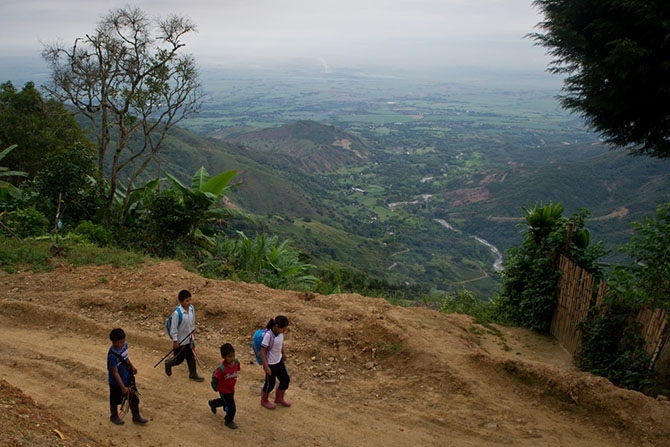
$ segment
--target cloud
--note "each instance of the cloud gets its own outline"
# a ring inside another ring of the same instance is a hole
[[[364,61],[397,64],[482,64],[528,65],[540,69],[547,64],[542,52],[533,46],[531,41],[522,39],[540,20],[529,0],[223,0],[162,1],[143,0],[133,3],[153,17],[173,13],[189,17],[198,27],[199,33],[187,39],[187,49],[196,56],[209,60],[248,60],[252,61],[300,58],[323,58],[331,64],[359,63]],[[3,13],[0,17],[0,55],[39,54],[41,42],[70,41],[94,30],[97,21],[113,7],[124,6],[83,0],[20,0],[16,1],[0,1]]]

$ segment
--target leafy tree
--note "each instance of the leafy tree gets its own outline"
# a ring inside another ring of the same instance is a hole
[[[582,337],[582,347],[576,357],[577,365],[582,369],[606,377],[616,384],[627,388],[644,391],[645,388],[655,385],[656,372],[652,367],[652,357],[646,350],[640,324],[633,319],[643,306],[670,310],[670,214],[670,203],[657,206],[654,218],[645,218],[643,222],[631,225],[636,231],[629,243],[620,248],[630,256],[631,264],[617,266],[608,280],[609,292],[604,303],[600,306],[591,309],[587,318],[580,326]]]
[[[84,146],[91,143],[72,115],[61,102],[54,100],[45,100],[32,82],[28,82],[19,93],[10,81],[0,85],[0,140],[18,145],[18,149],[7,155],[6,162],[15,169],[26,172],[29,178],[33,177],[39,170],[47,166],[47,157],[53,154],[68,152],[76,144]]]
[[[636,232],[632,237],[629,243],[623,246],[622,250],[628,254],[633,261],[627,269],[628,274],[625,283],[629,292],[634,296],[643,298],[636,300],[652,308],[659,307],[670,311],[670,202],[657,206],[654,218],[646,218],[640,223],[633,223],[632,226]]]
[[[601,243],[591,245],[588,231],[583,225],[588,212],[582,209],[569,219],[562,216],[563,208],[562,203],[528,206],[522,208],[525,220],[520,226],[526,230],[522,247],[514,247],[508,251],[504,271],[502,272],[503,286],[501,295],[495,299],[493,305],[498,318],[544,333],[549,330],[557,298],[558,264],[558,254],[569,252],[570,257],[580,266],[593,274],[599,275],[600,271],[597,260],[605,254]],[[568,238],[570,224],[573,228],[572,239]]]
[[[76,39],[70,48],[59,44],[45,45],[42,55],[53,71],[48,91],[61,101],[71,104],[90,122],[95,137],[98,154],[98,183],[102,184],[106,174],[108,182],[107,204],[111,211],[123,174],[128,176],[126,190],[131,193],[138,178],[157,157],[167,132],[183,119],[198,110],[201,103],[198,74],[194,60],[191,56],[182,54],[183,38],[196,28],[187,18],[174,15],[153,22],[140,9],[127,7],[112,10],[102,18],[94,32]],[[121,216],[127,211],[128,202],[124,201],[120,210]],[[131,195],[125,194],[128,201]]]
[[[165,173],[171,184],[170,190],[161,191],[157,189],[160,181],[156,179],[146,183],[143,187],[134,189],[127,197],[119,197],[117,203],[125,202],[129,204],[128,209],[116,230],[123,244],[141,248],[150,253],[160,256],[174,256],[181,247],[187,251],[200,250],[200,254],[194,253],[197,257],[216,246],[212,236],[218,234],[226,224],[225,220],[242,214],[224,205],[223,198],[231,189],[240,184],[230,184],[237,171],[226,171],[210,177],[206,169],[202,166],[193,176],[190,188],[185,186],[175,176]]]
[[[102,196],[101,191],[95,181],[97,166],[94,157],[94,151],[89,147],[77,144],[71,150],[52,154],[46,157],[45,165],[36,175],[32,187],[39,196],[37,208],[47,216],[55,216],[58,210],[60,220],[74,228],[83,220],[91,220],[95,218],[102,204]]]
[[[548,71],[565,75],[562,102],[563,106],[580,114],[595,131],[601,134],[608,143],[627,148],[631,154],[641,154],[661,158],[670,157],[670,92],[667,81],[670,77],[670,38],[670,4],[665,0],[599,0],[593,1],[571,0],[537,0],[532,3],[544,14],[544,20],[538,25],[542,32],[530,34],[538,44],[549,49],[548,54],[555,57]]]

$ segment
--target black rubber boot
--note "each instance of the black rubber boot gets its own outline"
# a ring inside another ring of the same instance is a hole
[[[167,376],[171,376],[172,374],[172,368],[174,365],[175,357],[172,357],[172,358],[165,360],[164,364],[165,366],[165,372]]]
[[[196,367],[196,363],[195,359],[191,358],[193,359],[187,359],[187,363],[189,371],[189,379],[199,382],[203,382],[204,378],[198,375],[197,372]]]
[[[133,423],[140,424],[144,425],[145,424],[149,422],[149,420],[141,416],[139,411],[139,407],[136,405],[130,408],[132,415],[132,419]]]
[[[118,415],[117,405],[114,405],[110,404],[110,421],[116,425],[122,425],[125,423],[124,422]]]

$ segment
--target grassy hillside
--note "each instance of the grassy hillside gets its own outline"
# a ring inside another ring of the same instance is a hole
[[[243,185],[228,196],[234,203],[255,217],[255,222],[231,222],[230,231],[240,230],[248,234],[267,232],[295,240],[294,245],[311,255],[313,262],[321,266],[336,262],[397,284],[420,284],[443,290],[456,290],[464,286],[487,298],[496,288],[495,253],[472,237],[483,238],[503,251],[520,243],[520,208],[528,203],[563,201],[568,216],[581,207],[590,209],[592,217],[588,224],[595,241],[602,240],[611,251],[630,236],[630,222],[651,214],[656,204],[670,199],[670,183],[662,162],[643,158],[633,158],[590,142],[564,144],[562,135],[530,133],[546,145],[540,146],[527,142],[522,145],[510,145],[503,129],[476,136],[480,146],[493,139],[502,141],[488,150],[474,151],[471,144],[457,146],[463,149],[430,147],[408,153],[384,143],[391,135],[370,144],[372,128],[366,136],[310,121],[303,121],[273,129],[230,129],[215,136],[230,138],[235,144],[215,138],[202,138],[182,130],[175,133],[164,156],[164,169],[189,177],[202,164],[212,173],[232,169],[238,170]],[[356,151],[340,147],[346,139]],[[509,131],[512,141],[519,129]],[[446,220],[452,230],[439,223]]]
[[[258,218],[255,223],[232,222],[232,229],[275,232],[291,238],[319,264],[335,261],[398,283],[418,283],[450,291],[465,286],[488,298],[496,286],[495,253],[473,237],[483,238],[502,252],[522,242],[518,223],[523,205],[539,202],[562,202],[568,216],[580,208],[590,209],[592,241],[602,240],[611,251],[630,237],[630,223],[651,215],[657,204],[670,201],[670,183],[666,161],[626,156],[624,150],[610,151],[579,120],[557,107],[555,84],[548,86],[530,79],[449,80],[453,77],[410,77],[400,73],[370,73],[354,71],[319,73],[306,66],[281,70],[241,71],[232,70],[204,72],[209,98],[203,113],[183,123],[202,137],[186,133],[176,134],[163,160],[162,168],[181,173],[186,180],[202,164],[211,172],[238,169],[243,186],[230,195],[233,202]],[[615,252],[608,260],[619,260]]]

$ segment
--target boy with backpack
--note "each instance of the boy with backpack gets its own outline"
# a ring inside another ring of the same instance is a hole
[[[166,375],[171,376],[173,367],[181,364],[186,360],[189,371],[189,379],[196,381],[201,382],[205,379],[197,374],[196,361],[194,350],[195,348],[195,310],[192,304],[192,294],[187,290],[181,290],[178,295],[179,304],[171,315],[166,323],[166,328],[173,344],[173,349],[174,355],[165,361],[165,371]]]
[[[237,429],[234,419],[236,412],[236,406],[234,398],[235,386],[240,368],[240,362],[235,356],[235,351],[233,347],[230,343],[226,343],[220,347],[220,353],[222,358],[222,362],[212,373],[211,385],[213,390],[218,392],[221,398],[209,400],[208,403],[212,413],[216,414],[218,407],[223,407],[225,412],[224,425],[231,429]]]

